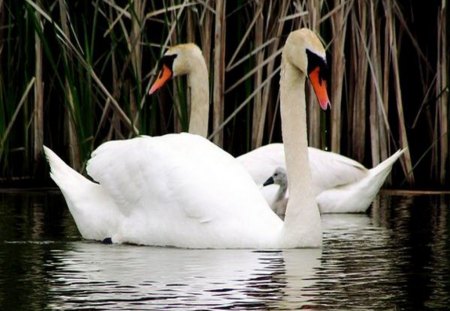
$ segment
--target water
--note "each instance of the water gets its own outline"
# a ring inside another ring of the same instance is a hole
[[[379,196],[368,215],[327,215],[323,217],[324,241],[322,249],[301,249],[276,251],[254,250],[192,250],[124,245],[106,245],[82,240],[79,235],[62,197],[57,191],[37,192],[23,193],[0,193],[0,310],[124,309],[219,310],[290,310],[307,309],[330,310],[426,310],[447,309],[450,305],[450,279],[449,196]]]

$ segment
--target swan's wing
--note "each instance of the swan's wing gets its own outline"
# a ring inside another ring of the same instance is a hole
[[[324,190],[352,183],[361,179],[368,174],[368,170],[358,162],[344,156],[335,153],[323,151],[312,147],[308,147],[310,167],[314,186],[318,193]],[[286,167],[285,163],[284,146],[280,143],[275,143],[260,147],[237,158],[238,160],[250,174],[257,184],[261,184],[269,178],[278,167]]]
[[[329,189],[353,183],[367,176],[368,170],[363,165],[356,161],[336,153],[329,152],[320,150],[315,148],[309,147],[309,158],[312,176],[314,185],[319,192]]]
[[[247,153],[236,158],[243,166],[252,177],[256,184],[263,184],[274,172],[278,167],[286,168],[284,152],[284,148],[283,144],[279,143],[273,143],[271,144],[265,145]]]
[[[155,219],[180,219],[179,223],[190,219],[203,223],[211,222],[217,219],[231,219],[242,216],[243,222],[265,204],[255,184],[233,157],[202,137],[183,133],[166,135],[159,137],[140,137],[133,139],[105,143],[95,150],[87,167],[88,174],[108,192],[124,215],[128,216],[134,213],[139,213]]]

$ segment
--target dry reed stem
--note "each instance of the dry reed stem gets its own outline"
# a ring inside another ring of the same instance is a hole
[[[376,49],[374,49],[372,58],[377,65],[376,70],[377,77],[373,77],[372,79],[376,79],[376,85],[372,84],[371,89],[371,100],[378,102],[377,109],[378,132],[380,144],[379,150],[380,154],[380,159],[385,159],[389,157],[390,153],[390,128],[389,124],[385,124],[387,121],[387,116],[389,113],[389,84],[386,82],[389,81],[389,58],[386,53],[381,51],[382,44],[381,43],[381,26],[376,16],[376,7],[372,1],[370,4],[370,10],[372,34],[372,43]],[[386,36],[383,43],[384,47],[389,46],[387,38]],[[387,58],[383,64],[383,54]],[[372,164],[374,163],[374,159],[372,157]]]
[[[369,60],[373,67],[370,86],[370,99],[369,106],[370,113],[369,115],[370,127],[372,166],[376,166],[383,159],[387,157],[380,156],[381,149],[386,149],[381,146],[385,144],[385,142],[381,136],[381,132],[384,127],[379,118],[378,107],[382,107],[384,105],[378,100],[381,99],[377,94],[378,88],[381,84],[380,76],[381,72],[380,68],[381,64],[378,48],[379,48],[378,33],[376,26],[373,1],[372,3],[371,1],[369,9],[370,13],[370,31],[369,35],[370,45],[370,51],[368,56]]]
[[[408,148],[408,143],[405,122],[403,110],[403,103],[401,93],[400,77],[400,73],[398,61],[398,57],[397,41],[396,32],[394,29],[393,21],[392,18],[389,22],[389,31],[391,43],[391,49],[392,65],[394,81],[395,88],[394,86],[396,100],[396,104],[398,113],[398,122],[400,134],[400,143],[402,148]],[[414,184],[414,175],[412,169],[412,164],[410,151],[409,147],[403,155],[405,169],[408,174],[406,174],[406,178],[409,184]]]
[[[141,94],[145,95],[140,89],[140,83],[142,80],[142,32],[144,17],[145,1],[138,0],[134,0],[131,15],[132,16],[131,23],[131,31],[128,44],[130,51],[131,62],[133,69],[134,74],[137,87],[139,91],[137,94]],[[138,115],[139,108],[133,87],[131,87],[129,91],[130,91],[130,111],[132,120],[134,125],[138,128],[138,121],[139,113]]]
[[[343,84],[345,72],[345,58],[344,54],[347,20],[350,6],[344,6],[349,1],[341,0],[335,0],[334,3],[335,7],[340,7],[340,10],[335,12],[331,17],[331,24],[333,36],[332,49],[332,61],[331,74],[333,78],[331,82],[331,101],[332,105],[331,114],[331,151],[338,153],[340,153],[341,137],[342,128],[341,123],[342,118],[341,115],[341,108]]]
[[[280,22],[284,22],[301,17],[308,15],[308,12],[299,12],[294,14],[293,14],[282,17],[277,20]]]
[[[201,41],[201,45],[207,68],[209,73],[210,71],[211,51],[212,43],[210,39],[212,34],[211,33],[212,26],[213,22],[213,13],[208,9],[206,3],[204,6],[202,22]]]
[[[108,28],[103,35],[103,37],[106,37],[114,28],[117,23],[121,21],[123,16],[128,17],[126,18],[131,19],[131,15],[128,11],[129,8],[132,3],[131,2],[126,5],[124,9],[111,2],[106,0],[102,1],[106,3],[110,6],[110,12],[111,16],[112,14],[111,10],[114,9],[120,13],[116,18],[116,19],[109,23],[109,27]]]
[[[351,69],[349,83],[351,92],[350,105],[351,114],[349,119],[351,123],[351,141],[352,153],[358,161],[363,161],[365,153],[366,131],[366,99],[365,94],[367,79],[368,56],[365,52],[367,27],[367,6],[366,2],[360,1],[355,4],[355,8],[352,12],[351,17],[352,33],[356,35],[351,36]]]
[[[254,98],[253,103],[253,110],[252,131],[251,144],[252,148],[256,148],[261,146],[264,132],[264,128],[260,126],[264,123],[265,117],[262,113],[262,92],[258,92]],[[255,17],[256,22],[254,28],[254,46],[259,46],[263,45],[263,26],[264,26],[262,13],[263,3],[258,0],[255,4],[255,8],[258,13]],[[259,66],[254,78],[254,85],[258,86],[262,83],[263,77],[263,68]],[[256,65],[264,61],[264,54],[263,50],[259,50],[255,57],[255,63]]]
[[[33,156],[35,163],[39,160],[41,156],[43,148],[44,128],[44,94],[43,71],[43,48],[41,40],[38,34],[35,32],[35,75],[36,81],[34,89],[34,102],[33,125]],[[36,19],[40,21],[40,17],[36,16]]]
[[[112,96],[119,99],[121,90],[122,82],[121,84],[122,79],[119,76],[119,71],[117,63],[116,49],[111,49],[111,72]],[[105,139],[109,140],[120,135],[120,119],[113,110],[112,116],[110,120],[108,133]],[[102,110],[102,115],[99,122],[95,136],[96,139],[101,129],[104,125],[107,120],[107,116],[109,115],[109,111],[112,109],[111,100],[110,98],[106,98],[106,102]],[[113,17],[113,7],[109,7],[107,19],[110,25],[114,24]],[[110,26],[110,30],[114,28]],[[119,18],[117,21],[121,20]]]
[[[151,19],[152,18],[156,16],[165,14],[169,12],[179,10],[179,12],[181,12],[187,7],[196,5],[196,3],[195,1],[190,3],[186,0],[181,4],[173,4],[167,7],[165,7],[162,9],[153,11],[145,15],[145,20]],[[209,6],[205,6],[208,8],[209,8]]]
[[[211,50],[213,42],[211,42],[213,19],[213,15],[214,13],[207,4],[202,1],[198,1],[203,4],[203,12],[199,20],[200,30],[200,36],[201,46],[208,72],[210,72],[211,64]],[[211,85],[211,81],[208,79],[209,86]],[[211,102],[211,96],[210,94],[209,102]],[[211,90],[209,93],[211,94]]]
[[[224,118],[224,100],[225,72],[225,39],[226,27],[225,23],[226,9],[225,11],[226,4],[226,0],[216,0],[216,4],[215,9],[216,13],[215,17],[214,40],[214,74],[213,97],[213,131],[217,132],[217,130],[223,122]],[[221,147],[223,146],[223,132],[219,131],[213,138],[214,143]]]
[[[195,29],[195,25],[196,25],[192,10],[187,10],[186,15],[187,15],[186,30],[186,41],[189,42],[196,42]]]
[[[446,1],[442,0],[440,11],[438,13],[437,42],[438,44],[437,71],[438,80],[436,84],[436,96],[438,99],[439,126],[440,134],[445,137],[439,140],[440,154],[440,170],[439,179],[442,184],[444,184],[446,180],[449,159],[448,150],[448,101],[449,97],[448,74],[449,71],[448,62],[447,29],[447,10]]]
[[[173,107],[175,111],[173,119],[174,133],[183,132],[182,122],[181,105],[180,101],[181,99],[179,92],[179,87],[183,82],[182,78],[177,80],[176,79],[172,85],[173,98],[174,102]],[[178,44],[178,38],[180,34],[178,32],[179,27],[177,27],[179,21],[181,17],[184,12],[185,6],[182,6],[178,12],[174,11],[170,11],[169,14],[172,26],[166,41],[168,44],[170,41],[170,45]],[[174,7],[177,0],[170,0],[171,7]],[[187,96],[188,100],[190,99],[189,93]],[[186,4],[186,0],[183,4]]]
[[[65,82],[65,87],[66,97],[68,102],[66,107],[65,118],[66,127],[68,131],[69,157],[71,166],[76,170],[79,171],[81,166],[80,148],[79,141],[74,120],[74,116],[75,106],[73,100],[73,95],[69,83],[68,79],[66,77]],[[66,38],[70,41],[70,32],[68,22],[68,13],[67,8],[64,0],[59,0],[59,10],[61,22],[61,27],[64,33]],[[72,61],[70,53],[67,53],[66,48],[63,48],[63,56],[68,67],[72,65]]]
[[[186,15],[187,15],[186,32],[186,42],[196,42],[195,35],[195,27],[194,18],[192,14],[192,10],[187,10]],[[189,119],[191,108],[192,103],[191,102],[191,88],[187,87],[186,88],[186,92],[187,96],[185,98],[187,106],[188,121],[189,123]]]

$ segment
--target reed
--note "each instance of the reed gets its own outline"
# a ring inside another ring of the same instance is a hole
[[[366,96],[368,64],[367,54],[365,51],[367,36],[367,1],[358,1],[355,5],[356,8],[351,12],[351,31],[352,35],[350,40],[351,48],[350,53],[351,68],[349,80],[349,84],[355,86],[349,90],[350,94],[349,105],[349,129],[351,129],[351,142],[349,145],[349,151],[359,161],[364,162],[365,158],[366,142],[366,133],[367,113]]]
[[[333,104],[333,108],[331,112],[331,151],[340,153],[342,132],[342,120],[341,111],[342,95],[344,83],[345,67],[346,62],[344,52],[347,31],[346,30],[349,13],[352,7],[350,2],[348,1],[334,0],[334,7],[338,9],[330,18],[333,41],[332,40],[331,59],[331,75],[333,78],[331,81],[331,97],[330,99]]]
[[[371,47],[369,56],[370,67],[372,68],[370,78],[371,81],[370,86],[370,128],[372,164],[375,165],[381,162],[382,159],[386,159],[390,153],[390,137],[387,133],[390,131],[389,124],[386,119],[389,110],[388,93],[386,99],[381,95],[384,86],[388,90],[388,84],[383,85],[382,81],[383,65],[381,49],[382,50],[381,24],[375,13],[375,5],[371,1],[369,10],[370,28],[370,39],[369,43]],[[389,46],[387,39],[383,44]],[[385,78],[389,82],[389,74]]]
[[[80,147],[79,140],[77,131],[76,118],[71,116],[76,115],[76,110],[79,106],[74,103],[74,95],[72,91],[73,87],[71,88],[73,76],[73,58],[71,54],[66,51],[66,47],[62,46],[63,51],[62,55],[66,70],[64,81],[64,89],[66,96],[66,105],[64,122],[68,137],[68,148],[70,163],[73,168],[79,171],[81,166]],[[59,10],[62,30],[69,41],[71,36],[68,21],[69,16],[66,4],[63,0],[59,0]],[[41,5],[41,3],[37,1],[36,5]],[[41,17],[37,16],[37,17],[40,21]]]
[[[213,95],[213,130],[217,129],[224,120],[224,101],[225,77],[224,73],[225,57],[225,39],[226,27],[225,23],[226,7],[226,0],[217,0],[215,3],[215,16],[214,39],[214,66],[213,70],[214,74]],[[219,132],[213,139],[214,143],[215,143],[223,148],[223,132]]]
[[[448,133],[449,127],[448,113],[449,95],[450,88],[448,83],[449,79],[449,68],[448,64],[449,58],[449,51],[447,27],[448,27],[447,10],[448,5],[447,1],[442,1],[442,5],[437,13],[437,44],[437,59],[436,67],[437,69],[436,96],[438,99],[437,112],[439,123],[439,145],[440,151],[439,172],[439,181],[441,184],[445,184],[447,180],[449,161]]]
[[[400,77],[399,63],[398,61],[399,55],[397,47],[397,41],[396,32],[394,28],[391,19],[389,27],[389,33],[391,40],[391,52],[394,81],[395,89],[394,87],[398,114],[398,123],[400,135],[400,145],[403,149],[409,147],[407,134],[406,131],[406,125],[404,117],[403,107],[402,90],[401,92]],[[409,149],[404,152],[404,162],[406,167],[406,171],[410,173],[405,177],[410,183],[414,183],[414,175],[412,171],[412,165],[410,153]]]
[[[263,128],[259,125],[264,122],[261,120],[265,119],[265,115],[263,115],[262,91],[257,93],[253,100],[253,107],[252,130],[252,141],[251,145],[253,149],[254,148],[261,146],[263,137]],[[263,6],[262,2],[257,1],[253,4],[254,8],[253,8],[256,13],[254,17],[254,38],[253,43],[254,47],[259,47],[263,45],[264,41],[264,32],[263,28],[264,26],[263,21],[264,23],[262,12]],[[253,84],[257,86],[261,85],[263,78],[263,67],[257,67],[257,71],[255,73]],[[264,50],[260,49],[256,52],[255,59],[255,64],[261,64],[264,60]]]
[[[35,68],[34,103],[33,133],[33,158],[36,163],[39,159],[43,147],[44,129],[44,121],[43,117],[44,111],[44,94],[43,71],[43,49],[41,41],[36,32],[35,35]]]
[[[428,17],[427,24],[417,25],[415,17],[422,4],[414,3],[408,10],[402,0],[305,0],[231,1],[210,0],[130,1],[97,0],[93,1],[35,0],[18,1],[4,0],[0,2],[0,58],[2,66],[0,73],[0,178],[32,176],[42,161],[40,150],[45,142],[55,148],[77,169],[82,171],[92,149],[106,140],[132,137],[139,134],[158,135],[187,129],[190,103],[185,79],[178,79],[155,96],[145,96],[154,78],[158,59],[169,45],[191,41],[198,43],[202,49],[210,72],[211,98],[210,139],[235,155],[267,143],[281,140],[278,92],[281,48],[288,33],[294,29],[306,26],[318,32],[328,47],[331,78],[329,86],[332,110],[326,113],[320,111],[313,95],[308,98],[308,124],[310,145],[345,154],[370,166],[377,164],[399,147],[410,147],[402,160],[402,171],[394,170],[394,183],[404,179],[411,185],[417,180],[443,186],[449,182],[448,161],[448,21],[447,0],[430,4],[434,15]],[[425,130],[431,139],[421,142],[410,139],[418,130]],[[418,27],[427,27],[434,41],[427,41],[429,49],[418,31]],[[411,63],[418,63],[415,75],[407,74]]]

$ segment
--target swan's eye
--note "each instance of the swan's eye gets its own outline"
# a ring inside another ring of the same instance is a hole
[[[313,52],[307,49],[306,52],[308,60],[308,75],[317,68],[319,68],[318,75],[319,73],[319,81],[321,84],[323,80],[328,81],[328,67],[325,59],[324,59]]]
[[[314,53],[309,50],[306,50],[307,57],[308,61],[308,66],[307,70],[309,79],[312,85],[317,98],[320,105],[323,110],[326,110],[330,104],[327,91],[327,77],[328,73],[327,71],[326,60],[320,56]]]
[[[165,55],[160,59],[158,67],[158,70],[161,70],[164,65],[168,67],[171,71],[172,70],[173,64],[174,61],[177,56],[177,54],[172,54],[174,55]]]

